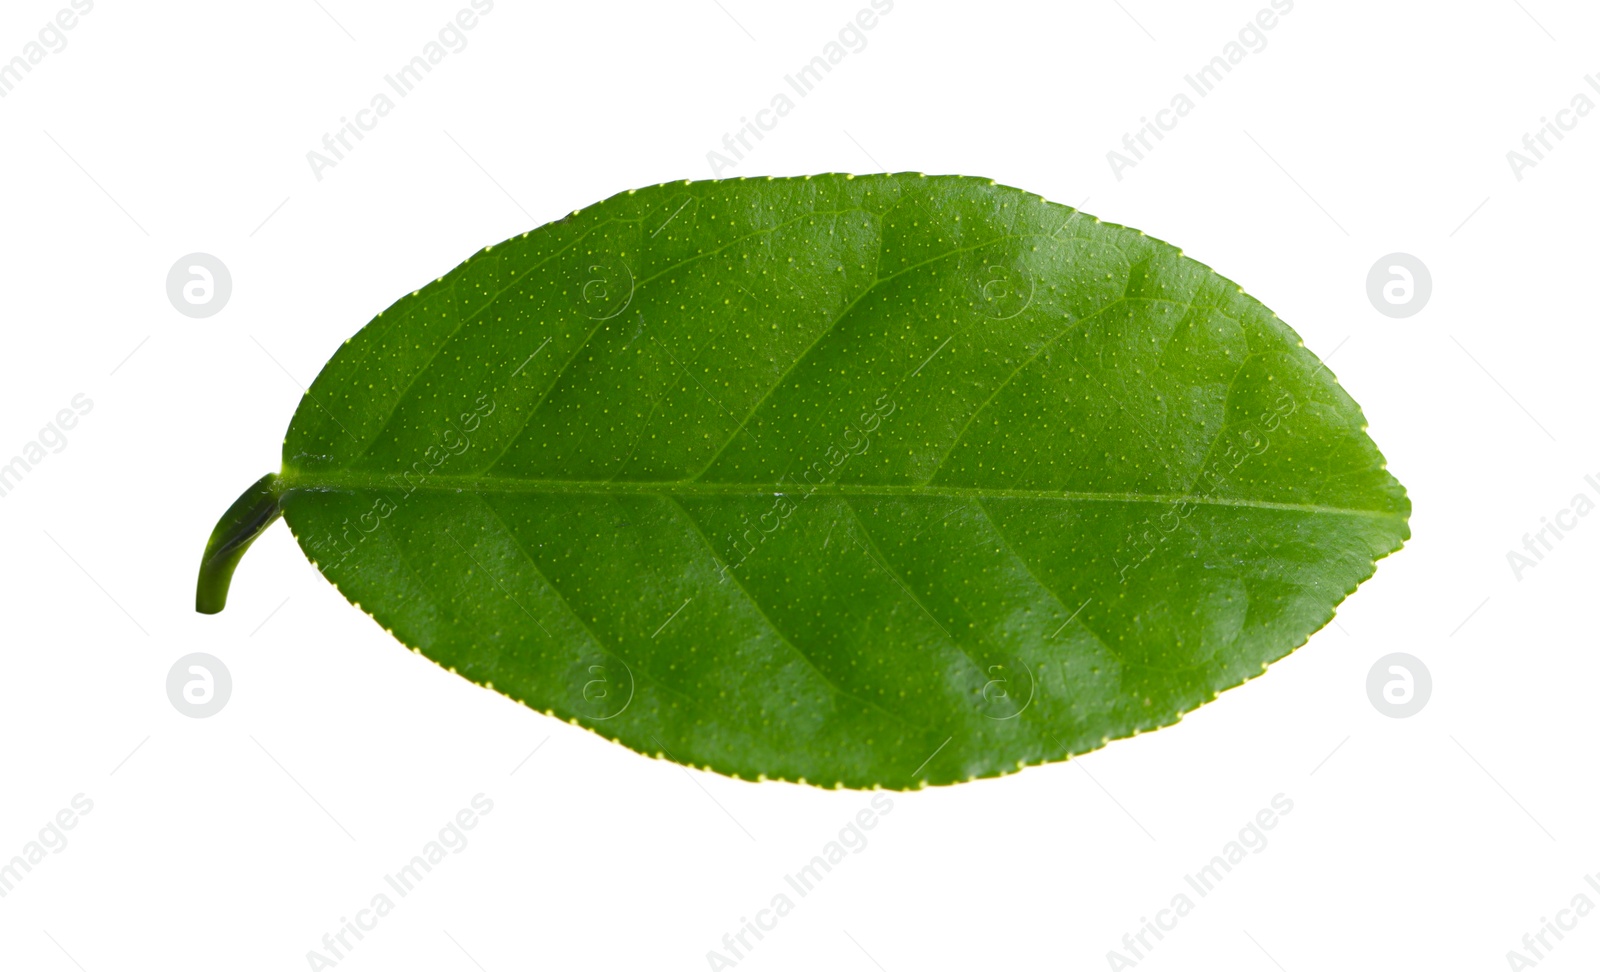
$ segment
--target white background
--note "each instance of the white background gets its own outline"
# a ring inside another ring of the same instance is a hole
[[[281,437],[306,381],[376,311],[485,246],[630,187],[712,175],[707,156],[866,5],[866,0],[771,5],[748,0],[588,5],[498,1],[467,40],[320,182],[305,157],[467,2],[101,3],[0,102],[0,461],[18,453],[80,391],[94,410],[0,502],[0,860],[17,853],[79,792],[94,808],[0,903],[0,967],[23,969],[294,969],[478,792],[495,802],[470,839],[339,962],[344,969],[697,969],[868,801],[868,794],[731,780],[647,759],[466,683],[403,649],[320,578],[278,524],[254,546],[221,616],[192,612],[194,571],[213,521],[250,481],[277,468]],[[741,969],[1107,968],[1111,951],[1280,792],[1294,803],[1271,837],[1138,962],[1139,969],[1503,969],[1523,936],[1566,905],[1600,866],[1594,772],[1596,516],[1585,519],[1519,581],[1505,556],[1597,479],[1595,288],[1599,111],[1517,180],[1505,155],[1600,73],[1600,11],[1554,0],[1409,3],[1302,0],[1145,160],[1116,179],[1105,157],[1267,2],[897,3],[851,54],[727,176],[912,170],[989,176],[1177,243],[1274,308],[1338,374],[1414,501],[1413,538],[1297,653],[1169,729],[1003,779],[898,795],[869,840],[738,963]],[[209,320],[179,316],[163,289],[173,261],[196,250],[217,255],[233,272],[232,300]],[[1414,318],[1382,317],[1366,299],[1368,268],[1394,250],[1415,254],[1432,270],[1433,298]],[[1387,718],[1367,699],[1367,669],[1394,650],[1416,654],[1433,673],[1433,698],[1414,718]],[[192,720],[167,700],[167,668],[194,650],[224,659],[235,687],[222,713]],[[0,12],[0,60],[17,55],[67,0],[9,0]],[[1600,911],[1556,942],[1539,969],[1590,969],[1600,957]]]

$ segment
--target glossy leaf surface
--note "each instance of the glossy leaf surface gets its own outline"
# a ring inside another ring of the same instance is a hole
[[[489,249],[389,308],[337,351],[302,401],[285,438],[282,472],[252,487],[219,524],[201,574],[199,607],[218,611],[241,550],[280,510],[320,571],[402,642],[467,678],[638,749],[735,776],[890,789],[968,780],[1095,749],[1108,740],[1166,725],[1297,648],[1408,534],[1409,502],[1367,434],[1360,409],[1284,323],[1235,285],[1171,246],[1015,189],[972,178],[880,175],[674,183],[623,194]]]

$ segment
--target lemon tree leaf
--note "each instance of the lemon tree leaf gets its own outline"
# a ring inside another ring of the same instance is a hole
[[[338,350],[303,398],[284,439],[281,470],[254,484],[221,519],[202,563],[196,607],[221,611],[232,569],[252,539],[281,513],[320,572],[400,641],[467,679],[651,755],[736,776],[898,789],[999,775],[1169,724],[1299,647],[1408,535],[1409,501],[1366,431],[1361,410],[1287,325],[1236,285],[1162,241],[985,179],[895,174],[671,183],[622,194],[483,251],[385,310]]]

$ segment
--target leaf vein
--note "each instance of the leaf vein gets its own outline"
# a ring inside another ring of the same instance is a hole
[[[921,726],[911,722],[880,704],[856,695],[845,688],[822,670],[808,654],[794,641],[790,639],[770,616],[753,593],[738,577],[732,568],[723,571],[723,576],[730,577],[753,609],[777,637],[814,671],[831,690],[840,695],[883,713],[892,719],[910,728],[926,731],[929,727]],[[673,495],[666,496],[681,512],[708,551],[716,558],[716,550],[691,512]]]

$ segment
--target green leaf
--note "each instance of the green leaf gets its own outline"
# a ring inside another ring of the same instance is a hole
[[[197,608],[220,611],[233,564],[280,510],[308,556],[339,590],[403,642],[464,677],[641,751],[726,774],[858,787],[906,788],[1002,774],[1169,724],[1297,648],[1408,534],[1409,501],[1367,435],[1361,411],[1285,323],[1234,284],[1164,243],[989,180],[897,174],[673,183],[626,193],[484,251],[386,310],[337,351],[300,404],[284,440],[282,472],[253,486],[220,521],[201,570]]]

